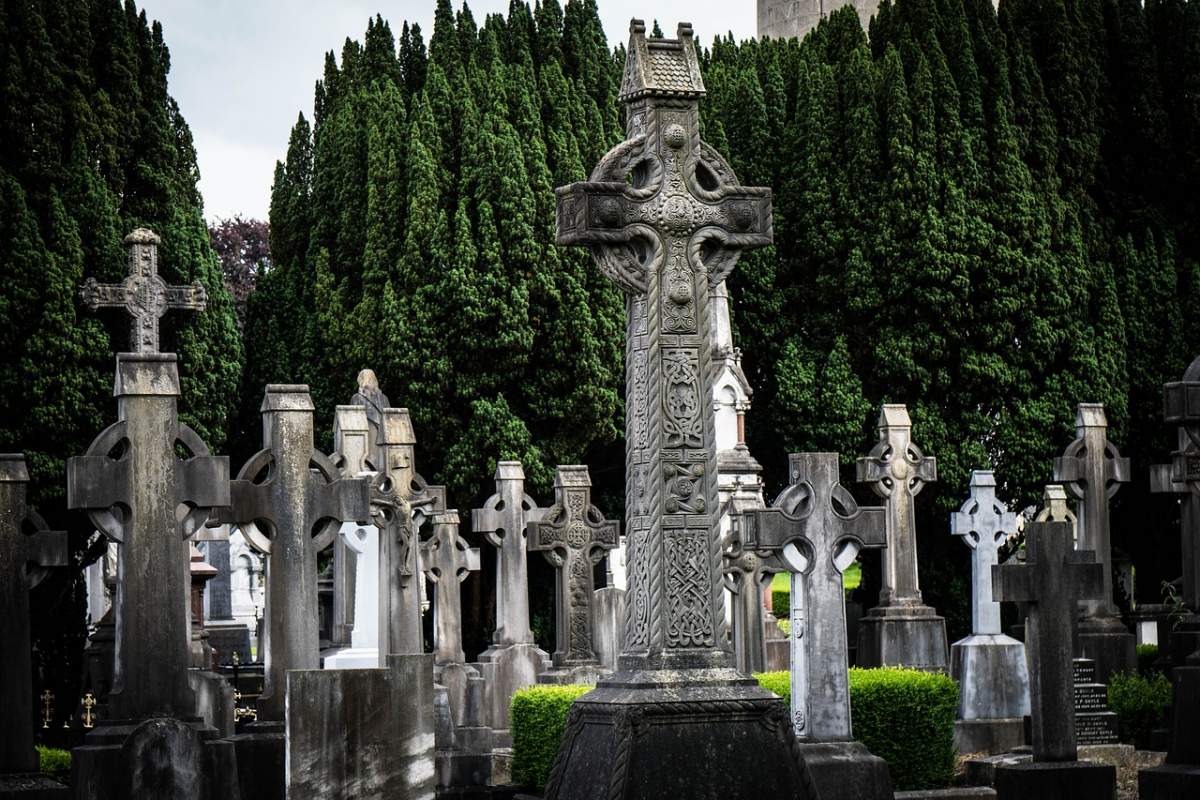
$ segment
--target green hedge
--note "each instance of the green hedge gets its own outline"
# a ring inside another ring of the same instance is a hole
[[[957,684],[948,676],[911,670],[884,668],[884,669],[850,669],[851,711],[855,738],[865,744],[871,752],[887,761],[896,791],[937,788],[950,785],[954,779],[956,752],[953,739],[959,696]],[[787,671],[755,675],[761,685],[790,702],[790,677]]]
[[[514,694],[510,708],[510,728],[513,744],[512,778],[515,784],[540,791],[544,786],[558,752],[570,705],[575,699],[591,690],[593,686],[570,685],[566,686],[535,686],[521,690]]]
[[[1171,703],[1173,694],[1172,685],[1164,675],[1156,672],[1147,677],[1133,673],[1116,673],[1110,679],[1107,690],[1110,710],[1117,714],[1120,740],[1144,749],[1149,747],[1152,731],[1164,723],[1163,708]]]
[[[777,573],[772,580],[772,610],[775,616],[781,621],[790,619],[790,575],[786,573]],[[849,592],[861,586],[861,564],[855,561],[847,569],[843,577],[844,591]]]
[[[37,745],[36,749],[39,757],[39,771],[62,783],[69,784],[71,775],[71,753],[66,750]]]

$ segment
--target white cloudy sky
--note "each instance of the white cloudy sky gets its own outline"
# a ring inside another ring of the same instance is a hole
[[[288,134],[300,110],[311,119],[313,84],[321,75],[325,51],[339,51],[346,36],[361,39],[369,17],[381,12],[398,35],[403,19],[420,23],[427,42],[436,0],[144,0],[141,4],[149,16],[162,22],[172,57],[170,88],[193,132],[198,150],[206,217],[210,219],[238,214],[266,218],[274,163],[284,155]],[[598,0],[609,43],[626,40],[630,17],[658,18],[668,36],[680,20],[692,21],[701,40],[707,43],[717,34],[730,31],[739,39],[755,35],[756,0]],[[477,21],[489,13],[506,11],[510,0],[471,0],[470,5]]]

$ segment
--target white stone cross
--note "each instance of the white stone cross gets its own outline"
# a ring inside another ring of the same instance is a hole
[[[996,498],[996,481],[993,471],[976,471],[972,472],[970,498],[951,517],[952,534],[961,537],[965,544],[972,549],[972,612],[973,634],[1001,634],[1001,625],[1000,604],[993,599],[991,567],[998,564],[998,551],[1005,542],[1018,531],[1018,516]]]

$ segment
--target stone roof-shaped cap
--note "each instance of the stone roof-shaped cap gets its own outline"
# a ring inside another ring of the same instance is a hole
[[[156,233],[149,229],[145,228],[137,228],[125,237],[124,243],[128,245],[135,244],[150,244],[157,245],[161,243],[161,239]]]
[[[559,465],[556,470],[555,483],[555,488],[569,488],[592,487],[587,465]]]
[[[1077,413],[1076,424],[1077,428],[1090,427],[1107,427],[1108,424],[1105,410],[1103,404],[1091,403],[1080,403],[1077,407]]]
[[[524,480],[525,476],[522,465],[520,461],[498,461],[495,477],[496,480]]]
[[[337,405],[335,412],[335,431],[367,431],[369,427],[366,407],[358,405]]]
[[[878,423],[878,428],[894,428],[903,427],[912,428],[912,423],[909,414],[905,405],[901,404],[886,404],[882,406]]]
[[[974,470],[970,482],[970,487],[996,487],[997,485],[994,472],[990,470]]]
[[[1190,425],[1200,424],[1200,356],[1189,365],[1181,381],[1164,384],[1164,419],[1167,424]]]
[[[704,96],[705,90],[693,39],[693,29],[690,23],[679,23],[676,39],[647,39],[644,20],[632,19],[630,26],[630,38],[619,100],[623,102],[646,96],[682,98],[699,98]]]
[[[380,444],[387,445],[416,445],[415,433],[411,422],[410,411],[406,408],[388,408],[383,410],[383,419]]]
[[[307,411],[311,412],[315,410],[309,391],[308,385],[300,384],[268,384],[260,411],[264,412],[273,411]]]
[[[30,481],[23,453],[0,454],[0,483],[26,483]]]

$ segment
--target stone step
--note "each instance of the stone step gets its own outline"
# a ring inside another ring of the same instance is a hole
[[[975,786],[968,787],[955,787],[944,789],[904,791],[894,793],[895,800],[979,800],[983,798],[993,798],[997,796],[995,790],[989,787]]]

